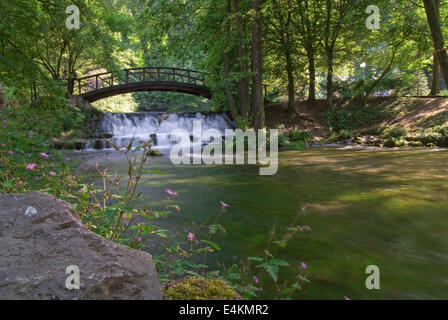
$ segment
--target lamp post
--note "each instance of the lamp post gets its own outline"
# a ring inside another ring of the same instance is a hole
[[[365,77],[365,73],[366,63],[364,62],[363,61],[360,65],[361,69],[362,67],[363,73],[363,87],[365,88],[363,88],[366,95],[366,88]]]
[[[362,67],[363,73],[363,79],[365,82],[365,73],[366,63],[364,62],[360,64],[361,69]]]

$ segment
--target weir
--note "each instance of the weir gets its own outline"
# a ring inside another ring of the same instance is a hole
[[[113,149],[113,145],[124,147],[127,146],[134,136],[134,147],[138,145],[140,141],[147,141],[151,138],[154,142],[154,148],[161,150],[171,148],[175,142],[170,142],[171,133],[176,129],[183,129],[191,133],[190,139],[194,143],[203,145],[207,143],[201,140],[201,137],[193,137],[193,121],[200,121],[202,129],[205,130],[213,128],[219,130],[224,137],[225,129],[233,129],[235,126],[226,114],[216,113],[183,113],[179,114],[175,113],[143,112],[138,112],[134,113],[109,113],[105,114],[99,126],[97,135],[107,137],[103,143],[99,143],[98,140],[93,140],[87,145],[86,149]]]

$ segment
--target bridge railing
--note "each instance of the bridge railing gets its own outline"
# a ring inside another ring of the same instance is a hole
[[[79,95],[99,89],[131,83],[158,81],[166,81],[187,84],[192,84],[201,86],[205,86],[205,81],[204,74],[198,71],[188,69],[161,67],[145,67],[141,68],[133,68],[110,72],[96,74],[74,79],[74,93]]]

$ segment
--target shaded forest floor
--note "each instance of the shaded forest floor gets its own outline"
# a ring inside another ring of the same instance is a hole
[[[266,126],[269,128],[276,128],[280,125],[284,125],[286,129],[291,128],[296,128],[299,130],[308,132],[315,136],[324,136],[328,135],[328,129],[324,124],[323,113],[326,107],[326,100],[319,100],[314,103],[308,103],[305,101],[295,101],[296,118],[290,120],[286,112],[288,103],[289,102],[285,101],[267,104],[265,109],[266,117]]]

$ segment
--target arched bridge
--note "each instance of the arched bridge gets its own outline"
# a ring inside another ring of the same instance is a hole
[[[204,97],[210,99],[212,96],[210,89],[205,85],[204,74],[198,71],[186,69],[161,67],[144,67],[142,68],[136,68],[126,69],[114,72],[105,72],[74,79],[73,88],[73,94],[81,97],[89,102],[93,102],[100,99],[120,94],[142,91],[164,91],[179,92]]]

